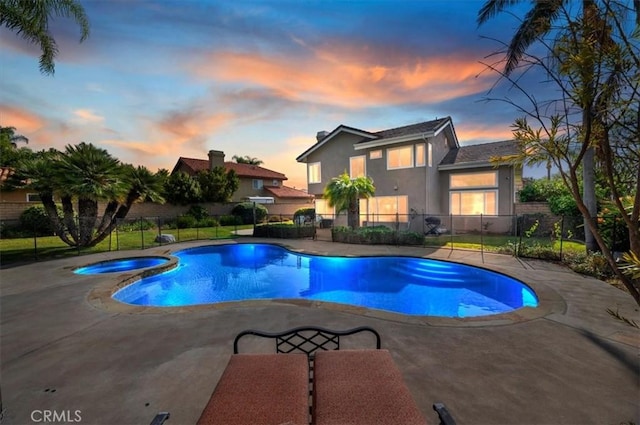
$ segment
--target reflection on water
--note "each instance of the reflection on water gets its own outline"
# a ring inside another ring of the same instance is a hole
[[[253,299],[283,299],[300,298],[348,304],[410,315],[423,315],[449,317],[482,316],[506,312],[526,306],[537,307],[537,298],[531,289],[513,278],[483,269],[460,264],[410,257],[331,257],[303,255],[288,251],[278,246],[265,244],[235,244],[211,246],[185,250],[173,254],[179,258],[179,267],[161,274],[142,279],[118,291],[113,297],[124,303],[148,306],[181,306]]]

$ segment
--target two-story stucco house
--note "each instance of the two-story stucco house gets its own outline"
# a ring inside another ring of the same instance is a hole
[[[237,202],[248,200],[265,203],[291,203],[312,202],[313,196],[301,190],[285,186],[284,181],[288,179],[285,174],[271,170],[255,165],[224,161],[225,155],[223,151],[210,150],[208,154],[209,160],[180,157],[171,173],[183,172],[194,177],[200,170],[210,170],[217,166],[221,166],[228,170],[234,170],[239,179],[239,189],[233,194],[232,201]]]
[[[373,179],[375,187],[375,197],[361,201],[361,221],[409,223],[413,215],[452,216],[493,216],[513,214],[515,192],[521,187],[522,175],[521,168],[507,165],[496,166],[490,162],[490,157],[516,154],[516,144],[512,141],[507,141],[467,146],[460,146],[451,118],[448,117],[376,132],[371,132],[342,125],[330,132],[318,132],[315,144],[298,156],[296,161],[307,164],[308,192],[316,197],[316,213],[333,217],[334,212],[322,198],[323,190],[330,180],[346,171],[353,178],[366,175]]]

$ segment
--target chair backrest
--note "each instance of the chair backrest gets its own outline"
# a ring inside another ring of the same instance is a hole
[[[351,335],[362,332],[368,332],[374,335],[376,342],[376,349],[381,349],[381,343],[380,335],[372,328],[364,326],[342,331],[331,330],[320,327],[312,326],[303,326],[280,332],[274,333],[256,330],[246,330],[238,334],[234,341],[234,354],[238,354],[239,350],[238,345],[241,338],[248,335],[274,339],[276,344],[275,349],[276,353],[291,353],[300,352],[305,353],[310,357],[315,351],[322,350],[336,350],[340,349],[340,337]]]

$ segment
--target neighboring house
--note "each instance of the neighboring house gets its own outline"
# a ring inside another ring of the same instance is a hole
[[[222,166],[229,170],[234,170],[240,181],[239,187],[232,197],[232,202],[237,202],[249,200],[264,203],[294,203],[309,202],[313,201],[313,196],[301,190],[285,186],[284,181],[288,179],[285,174],[274,171],[255,165],[224,161],[225,154],[220,151],[210,150],[208,160],[197,159],[180,157],[171,173],[182,172],[194,176],[201,170],[210,170],[217,166]]]
[[[512,141],[508,141],[468,146],[460,146],[451,118],[446,118],[375,132],[370,132],[342,125],[330,132],[318,132],[316,143],[297,157],[297,161],[307,164],[308,192],[316,197],[316,213],[323,215],[334,215],[333,211],[322,197],[323,190],[330,180],[346,171],[353,178],[366,175],[372,178],[375,186],[375,197],[361,201],[361,222],[394,222],[409,223],[416,215],[451,216],[493,216],[514,214],[515,191],[520,189],[522,178],[521,168],[508,165],[496,166],[489,161],[492,156],[516,154],[516,144]]]
[[[0,202],[18,202],[33,203],[40,206],[40,198],[38,194],[33,192],[32,190],[19,188],[11,190],[7,190],[3,188],[4,182],[14,173],[13,169],[6,167],[0,167]]]

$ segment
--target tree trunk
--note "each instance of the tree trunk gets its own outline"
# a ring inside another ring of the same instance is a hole
[[[90,244],[92,240],[94,230],[97,218],[97,214],[98,208],[97,201],[84,198],[80,198],[78,201],[79,227],[79,238],[78,242],[81,247],[91,246]]]
[[[73,241],[71,246],[77,246],[79,241],[78,231],[75,219],[73,205],[71,196],[66,195],[61,197],[61,199],[63,210],[63,221],[67,231]]]
[[[348,216],[348,226],[355,229],[359,227],[359,203],[357,198],[354,198],[349,201]]]
[[[594,147],[589,147],[586,151],[583,160],[583,199],[590,216],[594,218],[597,217],[597,203],[595,191],[594,151]],[[585,243],[585,247],[588,252],[594,252],[599,250],[599,247],[591,229],[587,222],[588,218],[584,217]]]
[[[70,246],[74,246],[74,242],[70,239],[63,223],[59,217],[57,207],[53,199],[52,193],[39,193],[43,206],[47,214],[57,236],[65,243]]]

